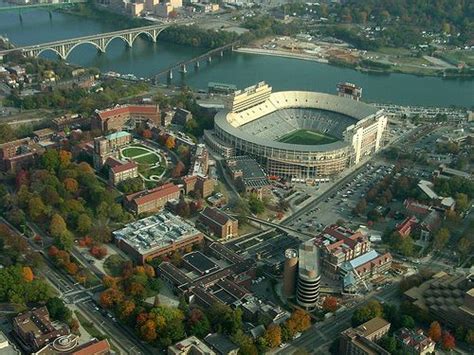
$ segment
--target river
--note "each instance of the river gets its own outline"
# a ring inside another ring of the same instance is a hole
[[[213,81],[236,84],[240,88],[264,80],[271,84],[275,90],[310,90],[335,93],[336,84],[341,81],[349,81],[363,87],[363,96],[366,101],[411,105],[432,106],[455,106],[474,107],[474,80],[445,79],[434,77],[423,77],[401,74],[382,75],[362,73],[351,69],[332,66],[325,64],[294,59],[238,53],[225,53],[223,58],[215,58],[211,64],[204,64],[196,71],[190,68],[184,77],[175,73],[174,83],[178,85],[184,82],[194,88],[206,88],[209,81]],[[134,74],[138,77],[151,77],[158,72],[177,62],[197,55],[207,50],[199,48],[191,48],[163,42],[152,43],[145,38],[140,37],[135,42],[133,48],[126,48],[123,42],[118,39],[113,41],[105,54],[99,54],[93,46],[89,45],[78,46],[67,59],[71,63],[99,68],[102,72],[111,71]],[[48,11],[36,10],[23,12],[21,22],[17,12],[0,13],[0,35],[7,36],[15,45],[28,45],[122,29],[119,25],[115,25],[81,17],[54,12],[50,18]],[[54,54],[46,52],[42,55],[49,58],[56,58]]]

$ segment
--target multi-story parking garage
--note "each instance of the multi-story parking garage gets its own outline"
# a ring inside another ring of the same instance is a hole
[[[316,92],[288,91],[273,93],[268,85],[262,82],[254,86],[235,92],[231,97],[225,109],[215,115],[215,128],[213,134],[206,133],[205,138],[212,147],[225,146],[238,153],[251,155],[264,164],[269,174],[294,178],[305,178],[326,177],[338,174],[349,166],[357,163],[365,156],[374,153],[381,147],[382,137],[388,120],[381,110],[367,104],[342,97]]]

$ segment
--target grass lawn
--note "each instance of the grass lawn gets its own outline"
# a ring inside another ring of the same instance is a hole
[[[104,269],[108,275],[116,277],[121,275],[123,267],[126,261],[120,256],[116,254],[114,255],[110,255],[104,262]]]
[[[334,142],[338,140],[338,138],[319,132],[301,129],[301,130],[294,131],[281,137],[278,141],[284,143],[304,145],[313,145],[326,144]]]
[[[149,150],[139,147],[133,146],[132,147],[128,147],[123,149],[121,153],[122,153],[123,156],[128,158],[132,158],[139,155],[149,152]]]
[[[148,154],[143,156],[137,157],[131,157],[132,160],[139,164],[148,164],[150,165],[159,162],[159,157],[154,153],[150,153]]]
[[[153,168],[146,170],[145,170],[142,172],[141,172],[143,176],[144,176],[147,178],[151,176],[151,175],[155,175],[159,176],[165,169],[165,167],[161,166]]]

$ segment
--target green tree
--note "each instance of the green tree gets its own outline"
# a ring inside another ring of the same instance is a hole
[[[83,235],[88,233],[91,229],[92,225],[92,221],[90,217],[86,214],[80,214],[77,221],[77,229],[76,227],[77,232]]]
[[[60,164],[60,160],[58,151],[54,149],[48,149],[41,157],[40,159],[41,165],[43,168],[53,172],[57,170]]]
[[[264,212],[265,210],[265,206],[262,200],[259,199],[257,195],[252,193],[249,197],[248,199],[248,203],[250,211],[254,214],[260,214]]]
[[[383,317],[383,308],[381,304],[377,301],[369,301],[367,305],[358,308],[353,314],[351,321],[353,326],[355,327],[363,323],[367,322],[367,321],[376,317]]]
[[[40,197],[34,197],[29,200],[28,205],[28,213],[30,217],[33,221],[38,222],[42,219],[46,211],[46,207]]]
[[[450,237],[450,233],[448,229],[446,228],[442,228],[434,235],[433,245],[436,250],[442,250],[446,245],[449,241]]]
[[[53,320],[57,320],[62,322],[66,322],[70,320],[72,316],[71,311],[67,308],[62,300],[57,297],[53,297],[48,300],[46,304],[50,316]]]
[[[401,320],[401,326],[410,329],[414,329],[415,327],[415,322],[413,318],[411,316],[407,315],[402,315]]]
[[[50,233],[52,237],[57,238],[58,238],[63,235],[67,232],[67,228],[66,223],[62,217],[62,216],[56,213],[52,216],[50,224]]]
[[[380,340],[380,345],[386,350],[390,353],[393,354],[395,353],[397,347],[397,343],[395,338],[393,336],[385,335]]]

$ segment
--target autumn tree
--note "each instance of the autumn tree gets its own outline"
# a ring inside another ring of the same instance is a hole
[[[26,266],[22,268],[23,275],[23,279],[27,282],[32,282],[34,278],[34,275],[32,269],[30,267],[26,267]]]
[[[441,342],[443,350],[448,351],[450,351],[455,348],[456,344],[454,336],[449,332],[447,331],[443,331]]]
[[[119,317],[124,320],[129,318],[133,313],[135,309],[135,303],[131,300],[126,300],[119,304]]]
[[[101,293],[100,298],[100,304],[105,308],[110,308],[115,305],[122,301],[122,300],[124,296],[122,292],[118,290],[113,288],[110,288]]]
[[[291,317],[287,320],[286,325],[292,337],[295,333],[304,331],[308,329],[311,325],[311,318],[309,314],[305,311],[300,309],[296,309],[292,314]]]
[[[156,324],[154,320],[148,319],[139,329],[139,334],[142,339],[147,342],[153,342],[157,337],[156,328]]]
[[[439,322],[435,321],[433,322],[432,322],[428,331],[428,335],[433,341],[438,342],[441,340],[442,334],[442,330],[440,325]]]
[[[266,330],[264,334],[264,338],[266,342],[266,343],[271,349],[275,348],[281,344],[281,329],[279,325],[275,324],[270,324]]]
[[[70,164],[71,163],[72,153],[68,151],[64,150],[60,150],[58,155],[59,159],[59,166],[63,169],[67,168]]]
[[[166,140],[165,146],[169,149],[171,150],[175,148],[176,143],[175,142],[175,138],[173,136],[169,136]]]
[[[323,310],[327,312],[334,312],[336,311],[338,307],[338,303],[336,298],[331,296],[327,296],[324,300],[322,306]]]
[[[65,178],[63,182],[63,184],[66,190],[71,193],[75,193],[78,191],[79,185],[76,179],[72,178]]]
[[[151,139],[152,137],[152,131],[149,129],[144,129],[142,132],[142,137],[146,139]]]

